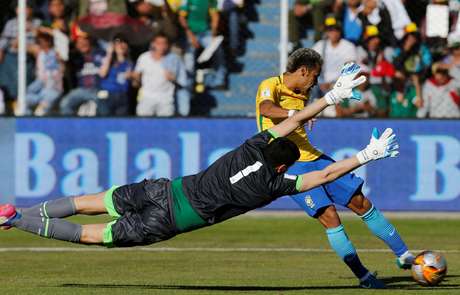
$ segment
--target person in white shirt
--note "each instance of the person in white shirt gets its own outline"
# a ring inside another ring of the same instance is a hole
[[[323,92],[330,88],[337,79],[340,74],[340,70],[345,63],[357,60],[357,50],[354,44],[342,38],[341,29],[341,24],[333,17],[329,17],[325,19],[326,39],[321,40],[314,44],[313,49],[323,57],[324,62],[320,78],[319,89]],[[323,112],[323,116],[332,117],[336,117],[336,112],[334,108],[329,108]]]
[[[149,51],[144,53],[139,57],[132,77],[137,85],[142,86],[139,90],[136,112],[137,116],[158,116],[162,117],[173,116],[175,113],[175,92],[177,87],[186,87],[186,76],[185,67],[182,61],[178,55],[169,51],[169,41],[165,34],[158,34],[151,40],[151,47]]]
[[[423,106],[417,113],[417,117],[440,118],[460,118],[460,82],[452,78],[449,74],[449,69],[440,62],[432,64],[432,70],[433,76],[424,83],[422,94],[423,92]]]

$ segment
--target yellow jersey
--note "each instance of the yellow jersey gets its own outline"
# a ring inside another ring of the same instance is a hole
[[[308,97],[301,94],[298,94],[287,88],[283,82],[283,76],[272,77],[264,80],[259,86],[256,98],[256,118],[259,131],[267,130],[285,119],[272,119],[265,117],[260,114],[260,103],[265,100],[270,100],[278,106],[288,110],[302,110]],[[309,141],[304,126],[300,126],[292,133],[287,137],[296,144],[300,151],[300,156],[299,161],[307,162],[316,160],[322,153],[313,147]]]

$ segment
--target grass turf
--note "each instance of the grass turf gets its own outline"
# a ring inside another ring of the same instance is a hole
[[[460,294],[460,238],[458,231],[460,220],[392,219],[411,249],[430,249],[451,250],[445,253],[449,266],[448,276],[440,286],[432,288],[418,286],[410,277],[410,272],[397,269],[392,253],[373,251],[360,253],[360,257],[369,269],[378,271],[379,277],[386,282],[390,290],[377,291],[356,289],[357,281],[343,263],[332,252],[258,251],[252,252],[236,251],[212,252],[199,250],[180,252],[152,252],[136,250],[129,251],[41,252],[0,252],[2,293],[7,294],[307,294],[434,294]],[[198,248],[306,248],[330,250],[323,228],[312,219],[300,217],[250,217],[244,216],[218,225],[182,235],[151,247]],[[13,229],[1,233],[0,248],[20,247],[86,247],[40,238]],[[346,218],[344,223],[351,240],[358,249],[386,249],[384,244],[371,235],[363,223],[356,218]],[[75,221],[100,222],[108,219],[76,217]]]

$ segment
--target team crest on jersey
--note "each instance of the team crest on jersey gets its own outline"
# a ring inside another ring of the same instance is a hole
[[[262,97],[270,97],[271,95],[271,93],[269,88],[267,88],[263,90],[262,93]]]
[[[308,194],[305,198],[305,202],[306,204],[309,208],[313,208],[315,207],[315,203],[313,201],[311,196],[309,195]]]

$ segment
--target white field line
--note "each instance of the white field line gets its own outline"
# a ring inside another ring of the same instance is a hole
[[[117,248],[108,249],[101,247],[5,247],[0,248],[0,252],[246,252],[250,253],[265,252],[289,252],[312,253],[333,253],[333,250],[329,249],[315,248],[243,248],[245,247],[237,248],[212,248],[202,247],[188,248],[160,247],[156,248],[150,247]],[[358,249],[358,252],[363,253],[387,253],[392,252],[388,249]],[[460,253],[460,249],[455,249],[445,250],[439,249],[441,250],[433,250],[443,253]],[[421,250],[411,250],[416,253],[423,251]]]
[[[399,212],[395,211],[383,211],[383,213],[387,218],[396,219],[414,219],[418,220],[421,219],[442,220],[446,219],[453,220],[460,220],[460,212],[428,212],[422,211],[418,212],[408,211],[403,211]],[[300,210],[253,210],[236,218],[250,218],[273,217],[281,218],[288,217],[305,217],[309,220],[313,220],[312,218],[308,217],[304,211]],[[349,210],[339,210],[338,213],[341,218],[346,219],[359,219],[359,217],[355,214]]]

